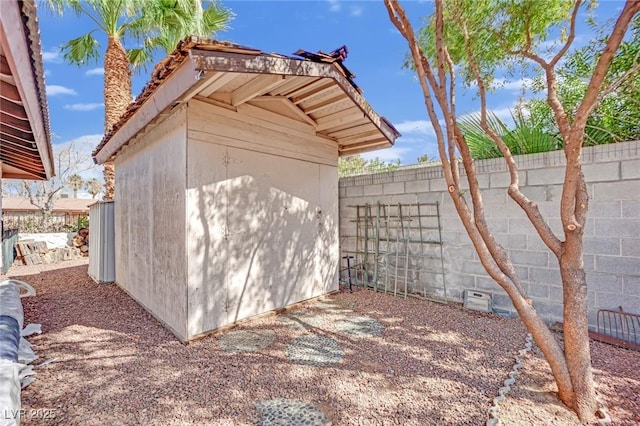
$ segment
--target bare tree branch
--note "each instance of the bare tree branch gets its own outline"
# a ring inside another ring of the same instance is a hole
[[[575,39],[575,33],[577,17],[582,0],[576,0],[571,16],[570,26],[568,38],[562,47],[548,64],[554,68],[561,59],[567,52]]]

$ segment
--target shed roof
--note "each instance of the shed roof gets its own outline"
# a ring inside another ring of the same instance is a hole
[[[89,213],[89,206],[97,202],[95,199],[84,199],[60,198],[54,204],[53,213]],[[37,211],[40,209],[31,203],[28,197],[2,197],[2,208],[3,212],[26,212]]]
[[[39,28],[36,13],[35,0],[11,1],[2,1],[2,12],[0,16],[0,158],[2,164],[2,176],[6,178],[37,179],[49,179],[54,173],[53,158],[50,139],[48,108],[45,89]]]
[[[361,91],[353,80],[353,74],[342,64],[348,50],[344,46],[330,53],[297,51],[295,57],[270,53],[226,42],[199,39],[191,37],[181,42],[175,51],[156,65],[149,81],[141,93],[122,116],[120,120],[106,135],[93,153],[96,163],[103,163],[113,158],[132,138],[160,115],[193,98],[201,100],[235,111],[247,104],[305,123],[319,136],[335,142],[340,155],[349,155],[392,146],[399,133],[387,120],[376,113],[361,95]]]

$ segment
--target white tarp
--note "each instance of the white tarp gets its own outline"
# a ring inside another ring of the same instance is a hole
[[[38,358],[31,348],[31,344],[22,337],[41,332],[41,326],[37,324],[32,324],[23,329],[24,319],[21,297],[35,295],[35,290],[29,284],[16,280],[7,280],[0,283],[0,318],[2,318],[2,329],[0,345],[7,357],[12,359],[0,359],[0,426],[12,426],[20,424],[20,412],[21,406],[20,391],[34,380],[33,367],[26,365]],[[21,289],[27,291],[21,295]],[[16,353],[18,362],[14,362]]]
[[[20,380],[20,372],[26,366],[6,360],[0,360],[0,426],[12,426],[20,424],[20,393],[21,389]]]
[[[72,246],[72,240],[76,233],[19,233],[19,241],[27,240],[42,241],[47,242],[47,249],[63,248]]]

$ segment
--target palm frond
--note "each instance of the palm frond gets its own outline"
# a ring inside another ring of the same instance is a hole
[[[142,47],[144,48],[132,48],[127,50],[129,61],[134,70],[140,71],[145,69],[146,65],[150,63],[153,58],[149,49]]]
[[[100,55],[98,51],[99,43],[93,35],[93,31],[77,38],[71,40],[63,44],[60,49],[64,57],[68,62],[79,66],[84,65],[92,61],[97,61]]]
[[[80,0],[47,0],[48,6],[55,12],[61,15],[63,15],[66,9],[70,9],[77,14],[82,14],[82,5]]]
[[[502,156],[500,151],[494,141],[486,134],[481,125],[481,117],[479,112],[463,116],[458,120],[458,124],[464,135],[471,154],[474,159],[481,159],[496,158]],[[487,111],[487,124],[493,131],[503,138],[508,129],[506,125],[493,112]]]
[[[529,154],[556,150],[561,147],[561,139],[547,132],[541,126],[536,125],[519,111],[512,115],[514,122],[514,129],[509,129],[507,125],[490,110],[487,114],[487,124],[493,131],[501,137],[513,155]],[[466,115],[457,121],[465,137],[473,158],[477,160],[502,157],[502,154],[497,145],[486,133],[482,128],[479,113]]]

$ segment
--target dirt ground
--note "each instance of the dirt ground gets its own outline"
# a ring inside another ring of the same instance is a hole
[[[40,357],[34,364],[52,361],[36,369],[36,381],[21,392],[25,424],[104,425],[183,425],[312,424],[355,425],[485,425],[490,404],[513,366],[515,353],[524,347],[526,333],[519,320],[468,311],[455,304],[444,305],[413,299],[402,299],[365,290],[339,293],[280,315],[273,315],[244,322],[234,329],[209,336],[185,346],[116,285],[97,285],[88,277],[86,261],[39,268],[13,268],[9,273],[35,286],[38,296],[24,299],[25,323],[42,323],[43,333],[29,338]],[[555,398],[553,379],[538,350],[533,348],[506,401],[500,405],[501,424],[575,425],[578,419]],[[592,341],[594,372],[598,388],[616,425],[640,425],[640,354]]]

